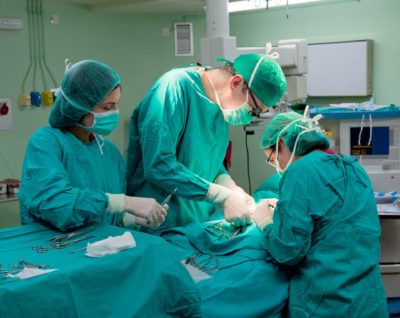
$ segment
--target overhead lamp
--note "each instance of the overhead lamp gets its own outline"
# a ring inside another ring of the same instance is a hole
[[[241,1],[234,0],[230,0],[228,7],[228,11],[229,13],[245,11],[257,10],[276,7],[282,7],[288,5],[292,5],[305,4],[315,2],[320,2],[324,0],[239,0]]]

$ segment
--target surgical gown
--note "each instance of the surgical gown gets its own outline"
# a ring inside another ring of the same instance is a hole
[[[291,270],[289,294],[289,317],[297,318],[310,317],[349,317],[376,318],[387,317],[386,299],[382,284],[379,266],[380,240],[380,228],[377,210],[371,185],[367,174],[355,160],[316,150],[295,162],[284,172],[280,187],[280,199],[275,210],[273,224],[267,226],[264,230],[267,240],[267,248],[273,258],[280,263],[288,265]]]
[[[214,210],[214,206],[204,201],[211,183],[220,173],[227,172],[223,167],[223,160],[228,146],[229,138],[228,125],[224,120],[221,111],[218,106],[207,97],[204,91],[199,73],[194,68],[173,69],[165,74],[157,81],[134,111],[131,118],[129,145],[127,157],[127,194],[136,196],[153,197],[161,203],[167,195],[177,189],[176,193],[169,203],[169,210],[165,221],[157,231],[190,223],[207,221]]]
[[[254,191],[253,196],[255,202],[259,202],[261,199],[278,198],[279,198],[279,185],[281,178],[280,174],[276,173],[269,177]]]
[[[69,131],[50,127],[44,127],[35,132],[32,136],[27,147],[22,171],[21,188],[19,193],[21,220],[22,225],[39,221],[43,221],[52,225],[61,230],[77,227],[89,222],[95,222],[118,225],[121,221],[119,216],[104,213],[109,202],[105,193],[124,193],[125,187],[125,165],[117,148],[109,140],[104,140],[103,155],[101,155],[98,145],[94,139],[88,144],[83,143]]]

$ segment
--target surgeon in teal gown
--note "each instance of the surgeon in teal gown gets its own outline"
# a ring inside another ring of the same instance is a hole
[[[50,126],[39,129],[30,138],[24,160],[20,193],[19,191],[21,223],[26,224],[37,222],[45,223],[63,231],[93,222],[133,227],[140,225],[151,227],[159,226],[164,219],[168,206],[162,207],[153,199],[129,197],[125,195],[125,165],[119,152],[113,143],[102,137],[110,134],[119,123],[120,77],[114,69],[98,61],[86,60],[75,64],[67,70],[63,78],[60,91],[53,106],[49,119]]]
[[[267,127],[261,141],[261,147],[282,176],[279,189],[279,201],[274,209],[261,201],[252,217],[265,236],[267,249],[272,257],[279,263],[287,266],[291,273],[289,292],[289,317],[297,318],[310,317],[345,317],[382,318],[387,317],[386,298],[382,283],[379,265],[380,247],[380,228],[377,209],[370,181],[365,171],[356,160],[329,150],[329,142],[315,121],[305,116],[291,112],[276,115]]]
[[[194,222],[203,222],[209,220],[216,206],[220,206],[226,219],[238,226],[250,223],[250,206],[255,202],[231,178],[223,166],[223,160],[228,146],[229,136],[228,124],[235,125],[245,125],[252,121],[251,110],[265,110],[265,106],[273,106],[282,96],[286,87],[286,82],[279,64],[269,56],[258,54],[240,55],[233,63],[227,61],[225,66],[217,69],[197,68],[193,67],[171,70],[159,78],[133,112],[130,125],[129,146],[127,156],[127,194],[149,196],[154,197],[160,202],[172,192],[176,191],[170,203],[170,209],[167,217],[160,229],[182,226]]]

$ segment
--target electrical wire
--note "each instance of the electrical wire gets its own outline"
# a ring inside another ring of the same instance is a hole
[[[42,61],[42,56],[44,48],[42,45],[43,41],[42,40],[42,34],[40,24],[41,24],[42,16],[42,8],[41,10],[42,2],[39,0],[33,0],[37,2],[36,3],[37,21],[36,19],[37,24],[38,48],[38,62],[41,75],[44,87],[44,90],[47,91],[47,82],[45,76],[44,67]]]
[[[246,130],[245,133],[245,145],[246,149],[247,165],[247,174],[249,190],[249,193],[251,196],[252,192],[251,185],[250,168],[249,148],[248,147],[248,137],[247,139],[248,134]]]
[[[32,0],[33,5],[32,6],[32,10],[33,14],[32,15],[33,35],[32,39],[33,41],[33,62],[34,60],[33,69],[33,79],[32,77],[33,83],[33,91],[36,91],[36,81],[37,61],[37,48],[36,29],[36,15],[35,0]]]
[[[41,5],[40,6],[40,17],[41,15],[40,24],[40,29],[42,36],[41,35],[42,45],[42,55],[43,63],[47,71],[50,76],[54,86],[54,88],[57,88],[58,87],[57,82],[48,65],[47,64],[45,52],[45,38],[43,12],[43,7],[42,0],[40,0]]]
[[[288,20],[289,16],[289,0],[287,0],[286,3],[286,17]]]
[[[26,5],[28,24],[28,29],[29,27],[28,33],[29,53],[29,65],[27,71],[24,76],[23,81],[21,86],[22,92],[25,92],[25,89],[26,81],[31,70],[32,66],[32,20],[31,13],[30,0],[26,0]]]

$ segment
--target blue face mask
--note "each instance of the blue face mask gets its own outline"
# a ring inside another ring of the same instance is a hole
[[[119,122],[119,110],[113,110],[111,111],[104,112],[102,113],[98,113],[90,112],[94,117],[93,125],[90,127],[79,125],[94,133],[99,135],[106,136],[112,133],[118,124]]]

